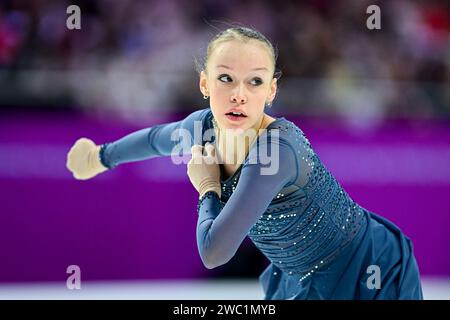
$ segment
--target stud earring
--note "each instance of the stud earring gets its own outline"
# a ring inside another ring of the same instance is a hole
[[[203,97],[205,100],[208,99],[208,96],[204,95]]]

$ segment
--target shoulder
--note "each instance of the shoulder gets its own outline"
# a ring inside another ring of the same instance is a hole
[[[190,113],[185,117],[181,120],[175,123],[174,124],[178,130],[188,130],[192,135],[196,129],[194,128],[204,128],[205,124],[205,120],[207,119],[210,112],[210,108],[206,108],[202,109],[196,110]]]
[[[289,149],[295,150],[298,143],[302,141],[306,138],[302,130],[295,124],[291,121],[283,117],[277,119],[268,125],[261,133],[258,138],[258,143],[261,145],[273,144],[276,146],[284,146],[283,150],[284,149]]]
[[[283,117],[269,125],[268,130],[269,136],[269,140],[278,140],[280,145],[285,145],[292,149],[295,154],[307,152],[311,154],[314,153],[311,144],[309,140],[302,129],[293,122]]]
[[[292,138],[295,133],[294,124],[284,118],[279,118],[262,131],[261,132],[256,142],[251,149],[245,163],[245,166],[256,165],[269,174],[273,173],[277,176],[288,177],[291,182],[295,181],[298,175],[298,169],[299,163],[295,146],[295,137],[292,141]]]
[[[205,108],[194,111],[189,114],[185,119],[185,120],[190,121],[202,121],[202,122],[211,115],[211,111],[209,107],[207,108]]]
[[[277,132],[279,137],[283,139],[283,140],[292,141],[292,139],[298,139],[304,136],[304,132],[293,122],[289,120],[284,117],[281,117],[270,123],[267,129],[270,132]]]

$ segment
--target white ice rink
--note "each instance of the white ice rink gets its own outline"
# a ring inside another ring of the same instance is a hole
[[[193,281],[138,281],[90,282],[86,281],[81,283],[81,288],[70,290],[66,287],[66,283],[43,283],[21,284],[0,284],[0,300],[41,299],[45,300],[62,299],[85,299],[89,300],[106,299],[115,299],[124,300],[131,299],[140,300],[144,299],[157,300],[216,300],[245,300],[262,299],[262,289],[256,280],[225,279],[225,280]],[[450,300],[450,278],[424,278],[422,282],[425,299]]]

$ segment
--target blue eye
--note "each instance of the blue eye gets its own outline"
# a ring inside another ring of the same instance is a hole
[[[223,74],[219,76],[218,79],[219,80],[223,82],[228,82],[230,81],[225,81],[221,79],[226,78],[231,79],[229,75]]]
[[[254,82],[252,81],[256,81],[256,84],[252,83],[253,84],[256,86],[258,86],[262,84],[263,83],[261,79],[259,78],[255,78],[251,81]]]

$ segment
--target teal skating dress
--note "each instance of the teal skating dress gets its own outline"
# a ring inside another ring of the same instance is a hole
[[[413,252],[412,243],[396,225],[355,203],[320,160],[302,130],[286,118],[281,117],[272,122],[253,144],[244,162],[231,177],[221,180],[222,193],[220,198],[215,192],[208,192],[198,201],[197,243],[200,256],[207,268],[213,268],[227,263],[234,255],[247,235],[270,262],[259,278],[266,299],[423,299],[418,267]],[[110,169],[122,163],[142,160],[160,156],[170,156],[181,144],[188,153],[193,144],[205,145],[205,141],[194,134],[195,130],[204,134],[206,130],[213,131],[212,114],[209,107],[192,113],[181,121],[157,125],[134,132],[116,141],[103,144],[100,153],[101,162]],[[212,134],[210,141],[214,144],[215,138]]]

